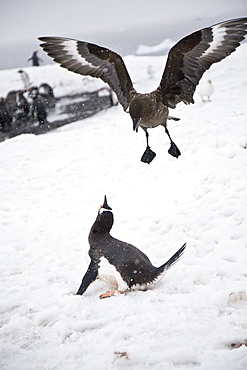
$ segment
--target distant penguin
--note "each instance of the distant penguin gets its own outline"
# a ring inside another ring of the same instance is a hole
[[[39,94],[39,90],[37,87],[33,87],[30,92],[29,95],[33,102],[32,105],[32,112],[31,114],[34,120],[36,117],[41,127],[48,123],[47,118],[46,104],[45,104],[44,100]]]
[[[55,106],[56,100],[54,96],[54,93],[52,88],[49,84],[45,83],[42,83],[39,87],[39,93],[40,95],[44,100],[47,107],[48,108],[54,108]]]
[[[38,51],[34,51],[32,55],[28,60],[28,61],[32,61],[32,65],[35,66],[39,66],[41,61],[43,61],[42,58],[41,58],[37,55]]]
[[[90,247],[89,254],[91,261],[80,286],[77,294],[81,295],[86,291],[90,284],[98,278],[106,282],[115,287],[115,290],[101,294],[99,298],[106,298],[118,293],[123,293],[128,290],[135,289],[145,289],[149,284],[153,284],[162,278],[167,270],[177,262],[185,250],[186,243],[164,264],[159,267],[153,266],[148,257],[142,252],[131,244],[116,239],[109,234],[114,222],[112,208],[108,206],[106,196],[103,204],[99,210],[95,221],[91,228],[88,239]]]
[[[199,90],[198,88],[198,93],[201,97],[202,101],[205,102],[204,97],[207,97],[207,101],[211,102],[211,96],[214,92],[214,86],[211,80],[210,79],[203,83]]]
[[[11,90],[7,95],[6,100],[5,98],[7,108],[9,113],[14,119],[15,120],[25,120],[27,117],[29,113],[30,107],[28,102],[24,95],[24,92],[21,90]]]
[[[6,97],[5,101],[8,111],[9,112],[12,117],[17,109],[17,107],[16,96],[18,91],[16,90],[13,90],[9,91]]]
[[[6,103],[4,98],[0,98],[0,129],[5,132],[6,132],[10,131],[12,126],[11,127],[11,123],[13,119],[13,118],[10,114],[7,108]]]
[[[115,93],[112,89],[107,87],[103,87],[98,90],[98,96],[100,97],[105,96],[109,96],[110,100],[111,106],[115,106],[119,104],[117,97]]]
[[[39,90],[40,94],[45,94],[50,96],[54,98],[54,93],[52,88],[49,84],[45,83],[43,83],[39,86]]]
[[[28,102],[24,95],[24,93],[22,90],[18,90],[20,91],[17,91],[16,98],[17,109],[15,113],[16,120],[17,119],[22,119],[20,120],[26,119],[29,113],[30,107]]]
[[[18,72],[20,75],[21,79],[23,83],[24,90],[28,90],[30,87],[30,80],[29,76],[26,71],[22,70],[19,70]]]

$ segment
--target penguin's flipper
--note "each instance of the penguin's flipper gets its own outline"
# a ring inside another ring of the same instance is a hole
[[[107,292],[100,295],[100,299],[111,297],[111,296],[116,295],[123,293],[123,292],[118,291],[120,290],[117,290],[113,291],[107,291]]]
[[[82,280],[82,282],[78,290],[77,295],[82,295],[87,289],[90,284],[94,281],[95,281],[98,275],[98,267],[97,263],[92,260],[91,261],[87,270]]]

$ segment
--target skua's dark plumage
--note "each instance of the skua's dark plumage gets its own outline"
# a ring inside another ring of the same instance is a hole
[[[124,110],[129,112],[133,122],[133,128],[136,132],[140,126],[146,133],[147,147],[142,157],[143,162],[150,163],[156,155],[150,148],[147,129],[156,127],[160,125],[164,127],[171,143],[168,153],[177,158],[181,153],[171,138],[167,126],[168,112],[169,108],[175,108],[178,103],[183,102],[187,104],[194,103],[193,96],[196,88],[204,72],[209,69],[212,64],[220,61],[235,51],[244,39],[247,32],[247,18],[240,18],[222,22],[197,31],[183,38],[170,49],[160,84],[155,91],[145,94],[138,93],[135,89],[124,62],[121,56],[107,48],[83,41],[60,37],[40,37],[44,51],[63,67],[78,74],[100,78],[112,88]]]

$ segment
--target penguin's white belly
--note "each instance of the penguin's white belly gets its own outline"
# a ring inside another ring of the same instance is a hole
[[[126,283],[122,278],[120,274],[116,269],[114,265],[110,264],[108,260],[104,257],[101,257],[99,265],[98,276],[98,278],[122,292],[126,291],[128,289],[128,285]]]
[[[199,91],[200,96],[202,97],[207,96],[207,97],[211,97],[212,93],[213,95],[214,90],[214,86],[212,84],[209,84],[202,86],[200,90]]]

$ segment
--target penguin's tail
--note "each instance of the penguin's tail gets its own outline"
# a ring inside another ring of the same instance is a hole
[[[160,274],[172,267],[180,258],[184,252],[184,251],[186,247],[186,243],[164,264],[158,268],[159,274]]]

